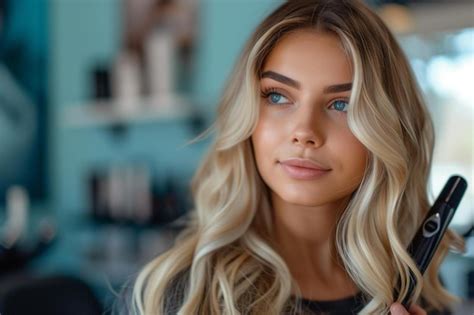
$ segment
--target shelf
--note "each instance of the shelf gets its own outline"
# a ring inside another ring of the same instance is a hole
[[[168,96],[140,98],[136,100],[124,101],[112,100],[96,101],[87,103],[72,105],[66,108],[63,113],[63,127],[68,128],[103,127],[109,127],[119,125],[124,125],[150,123],[160,121],[186,119],[192,117],[192,107],[189,101],[185,97],[177,95],[172,95]]]

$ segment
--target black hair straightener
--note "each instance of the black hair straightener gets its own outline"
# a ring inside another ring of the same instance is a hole
[[[441,240],[447,229],[462,198],[467,187],[467,183],[465,179],[460,176],[455,175],[450,177],[433,205],[428,212],[410,244],[407,249],[417,266],[422,275],[425,272],[439,245]],[[408,292],[401,304],[408,310],[411,303],[410,299],[416,283],[413,275],[411,275],[411,280]],[[395,300],[397,299],[399,291],[395,291]]]

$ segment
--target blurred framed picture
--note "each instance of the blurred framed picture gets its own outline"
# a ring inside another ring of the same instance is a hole
[[[33,202],[42,201],[45,197],[47,180],[46,175],[47,127],[48,109],[47,92],[48,88],[47,63],[48,50],[47,31],[48,26],[47,13],[47,1],[9,0],[0,0],[0,207],[4,206],[6,192],[9,187],[18,185],[26,188]]]

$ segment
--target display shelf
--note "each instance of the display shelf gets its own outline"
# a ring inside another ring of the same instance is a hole
[[[71,105],[64,109],[62,122],[64,128],[108,127],[112,127],[118,125],[124,125],[150,123],[160,121],[187,119],[192,117],[193,113],[193,107],[186,97],[178,95],[169,95],[171,96],[153,97],[149,97],[126,101],[122,100],[106,100],[96,101]]]

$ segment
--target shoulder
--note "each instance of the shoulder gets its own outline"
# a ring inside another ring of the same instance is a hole
[[[435,310],[433,311],[429,311],[428,310],[427,315],[452,315],[452,312],[448,310],[443,310],[441,311]]]
[[[428,311],[430,308],[428,304],[425,299],[421,298],[419,303],[422,308],[427,310],[427,314],[428,315],[451,315],[453,314],[451,310],[449,309],[445,309],[440,311],[438,310],[430,310]]]
[[[164,304],[165,314],[176,314],[181,307],[184,301],[185,295],[188,286],[189,272],[189,268],[176,275],[167,287],[164,296]],[[110,314],[115,315],[138,315],[133,309],[133,281],[128,281],[117,294],[110,308]]]

